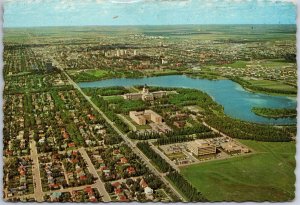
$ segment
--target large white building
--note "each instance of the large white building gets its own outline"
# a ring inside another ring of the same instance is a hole
[[[142,99],[144,101],[151,101],[155,99],[156,98],[162,98],[162,97],[167,95],[167,92],[165,91],[163,91],[149,92],[149,88],[148,90],[147,86],[144,86],[143,90],[141,92],[137,93],[132,93],[124,94],[123,97],[126,100],[137,100]]]

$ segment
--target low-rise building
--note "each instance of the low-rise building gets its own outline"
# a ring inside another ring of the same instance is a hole
[[[237,144],[232,142],[227,142],[229,143],[223,143],[222,142],[221,147],[226,153],[231,154],[246,153],[250,152],[249,151],[249,149],[247,148],[245,148]]]
[[[213,154],[216,154],[217,150],[215,145],[211,144],[206,141],[201,139],[202,140],[197,140],[189,142],[188,144],[188,148],[193,154],[197,156],[201,156]]]
[[[144,111],[139,111],[141,112],[134,111],[130,111],[129,114],[130,118],[139,125],[146,125],[147,121],[151,121],[157,124],[159,124],[163,122],[163,118],[158,114],[151,110],[146,110]]]

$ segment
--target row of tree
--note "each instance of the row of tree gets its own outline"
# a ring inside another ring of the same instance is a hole
[[[139,140],[143,140],[156,139],[161,138],[161,134],[160,134],[157,132],[145,132],[141,133],[134,131],[129,133],[128,134],[127,136],[132,139]]]
[[[94,96],[97,95],[105,96],[120,95],[127,93],[128,91],[127,89],[121,86],[112,86],[114,87],[102,88],[83,88],[83,91],[89,95],[91,96],[94,95]]]
[[[284,128],[278,128],[273,126],[257,124],[244,122],[239,120],[233,119],[224,115],[224,116],[211,115],[206,117],[206,121],[209,125],[226,134],[234,138],[260,141],[279,142],[284,142],[292,140],[291,134]]]
[[[183,142],[190,141],[194,140],[194,137],[190,136],[173,136],[171,137],[167,137],[161,138],[156,141],[158,145],[163,145],[167,144],[178,143]]]
[[[172,172],[170,172],[167,176],[176,186],[188,199],[189,202],[207,202],[208,200],[194,187],[181,175],[178,172],[174,171]]]
[[[185,142],[189,141],[193,141],[195,139],[204,139],[211,138],[220,137],[220,134],[211,132],[208,132],[204,133],[197,133],[195,137],[186,135],[184,136],[179,136],[181,135],[175,136],[165,137],[157,139],[157,141],[156,141],[158,145],[162,145],[169,144]]]
[[[194,134],[207,132],[211,131],[210,129],[202,124],[198,124],[191,127],[186,127],[181,129],[177,129],[172,131],[170,131],[164,134],[168,137],[182,135],[190,135]]]
[[[148,142],[139,142],[138,144],[137,142],[137,147],[150,159],[151,159],[160,170],[165,173],[165,172],[172,171],[173,169],[162,157],[151,148]]]

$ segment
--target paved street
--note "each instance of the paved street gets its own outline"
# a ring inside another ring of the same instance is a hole
[[[103,195],[103,201],[106,202],[110,202],[111,200],[108,193],[107,192],[104,186],[104,183],[102,183],[99,177],[95,168],[86,152],[87,151],[83,148],[79,148],[79,151],[81,154],[86,163],[87,163],[88,167],[87,167],[90,173],[93,174],[94,177],[97,178],[95,185],[95,186],[98,190],[101,195]]]
[[[41,178],[40,173],[38,157],[36,145],[36,143],[32,138],[30,142],[31,157],[33,162],[32,171],[34,186],[34,196],[36,200],[36,201],[41,202],[43,201],[43,198],[44,194],[42,190]]]

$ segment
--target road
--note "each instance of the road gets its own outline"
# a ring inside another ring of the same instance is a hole
[[[110,197],[105,188],[104,185],[100,179],[96,170],[84,148],[79,148],[79,151],[81,154],[86,163],[87,163],[88,167],[87,167],[90,173],[97,179],[95,184],[94,184],[95,186],[98,190],[101,195],[103,195],[103,197],[102,198],[104,202],[109,202],[111,201]]]
[[[141,158],[150,170],[154,173],[168,186],[172,189],[172,190],[182,201],[187,202],[184,198],[176,189],[172,184],[171,185],[167,179],[166,180],[165,174],[161,173],[151,164],[149,159],[136,147],[135,143],[131,141],[131,139],[127,137],[128,136],[124,134],[116,127],[115,123],[110,120],[92,101],[82,90],[70,77],[65,71],[66,70],[62,69],[58,62],[56,60],[52,59],[53,60],[53,64],[57,66],[65,75],[66,76],[73,87],[78,90],[91,105],[106,121],[123,139],[131,148],[137,156],[141,157]]]
[[[44,192],[43,194],[42,188],[40,172],[39,165],[38,156],[37,152],[36,143],[33,139],[31,139],[30,144],[31,156],[33,163],[32,167],[32,171],[34,186],[34,196],[37,202],[42,202],[43,200]]]

